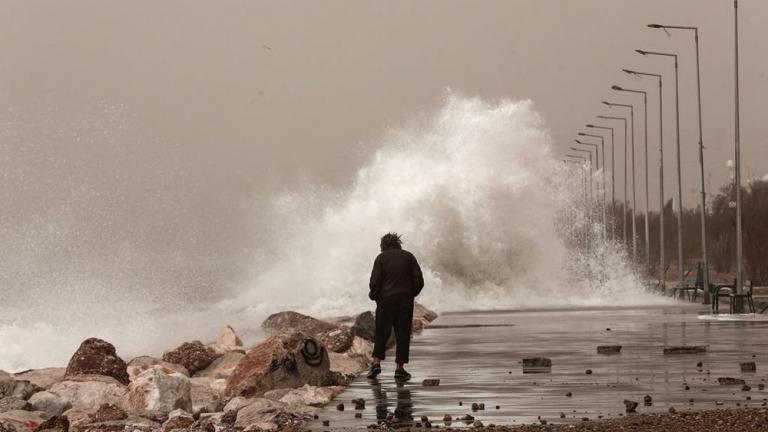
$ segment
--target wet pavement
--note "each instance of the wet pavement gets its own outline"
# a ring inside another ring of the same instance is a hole
[[[394,366],[391,358],[385,360],[382,374],[376,382],[359,377],[309,425],[307,429],[320,430],[359,429],[395,414],[417,419],[426,415],[433,424],[443,426],[443,416],[448,414],[455,418],[469,414],[487,425],[534,423],[541,419],[553,423],[623,416],[625,399],[639,402],[638,412],[666,412],[672,406],[678,411],[763,405],[768,392],[759,388],[765,378],[763,360],[768,358],[768,322],[759,319],[725,320],[702,319],[699,315],[709,313],[705,306],[681,304],[676,306],[651,308],[452,313],[443,315],[413,341],[410,369],[414,379],[406,383],[396,383],[392,376]],[[552,361],[551,373],[523,374],[521,359],[530,357],[549,357]],[[705,345],[708,352],[700,354],[663,355],[663,348],[677,345]],[[752,389],[744,392],[741,385],[719,385],[717,377],[743,378]],[[597,345],[623,345],[619,355],[597,354]],[[741,373],[740,362],[756,361],[757,373]],[[423,379],[441,379],[438,387],[422,387]],[[352,400],[360,398],[366,401],[365,410],[356,410]],[[472,411],[472,403],[484,404],[485,410]],[[644,395],[652,396],[652,406],[644,405]],[[345,404],[345,411],[336,410],[337,403]],[[453,421],[451,427],[464,426],[464,422]],[[322,427],[322,420],[330,420],[330,426]]]

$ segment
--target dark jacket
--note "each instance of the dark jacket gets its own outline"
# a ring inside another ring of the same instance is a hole
[[[380,253],[375,259],[369,285],[370,290],[369,297],[372,301],[398,294],[408,294],[416,297],[421,291],[424,285],[423,275],[416,259],[410,252],[400,249],[390,249]]]

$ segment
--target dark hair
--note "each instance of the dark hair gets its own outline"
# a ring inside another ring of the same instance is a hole
[[[382,251],[394,249],[401,249],[402,242],[401,235],[396,233],[390,232],[381,237],[380,247]]]

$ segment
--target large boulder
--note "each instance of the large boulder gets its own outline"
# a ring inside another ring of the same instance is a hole
[[[12,397],[8,397],[0,399],[0,413],[9,411],[20,410],[28,410],[30,407],[29,403],[26,400],[10,396]]]
[[[423,319],[428,322],[431,322],[438,318],[438,314],[435,312],[427,308],[418,302],[414,302],[414,310],[413,317],[416,318]]]
[[[65,379],[77,375],[102,375],[114,378],[119,382],[127,385],[129,382],[129,376],[127,372],[127,365],[117,354],[114,346],[108,342],[97,338],[89,338],[82,342],[80,346],[70,359],[65,372]]]
[[[222,394],[222,389],[219,385],[220,381],[225,385],[226,380],[218,380],[212,378],[200,377],[190,378],[191,390],[192,414],[217,412],[222,410],[226,402]]]
[[[191,342],[186,342],[174,349],[163,354],[162,359],[164,361],[181,365],[185,367],[191,375],[206,368],[221,355],[211,348],[204,345],[199,341],[193,341]]]
[[[316,386],[335,385],[338,379],[338,375],[331,372],[328,354],[324,346],[315,339],[296,329],[289,329],[277,333],[250,350],[240,362],[228,379],[225,394],[231,397],[236,396],[254,397],[276,388],[293,388],[308,384]]]
[[[29,400],[29,403],[33,410],[46,412],[50,417],[62,414],[71,407],[71,403],[56,394],[47,391],[43,391],[34,394]]]
[[[376,333],[375,317],[374,313],[370,311],[367,311],[360,314],[356,317],[351,329],[354,338],[360,338],[371,342],[375,342],[375,331]],[[394,331],[392,331],[386,345],[387,350],[395,345],[396,341]]]
[[[141,373],[155,366],[162,366],[180,373],[189,377],[189,373],[183,365],[164,361],[160,359],[149,356],[141,356],[133,359],[127,364],[127,370],[130,380],[132,381]]]
[[[138,375],[130,385],[121,399],[119,406],[129,414],[159,420],[166,418],[168,413],[176,409],[181,409],[192,412],[191,385],[187,376],[174,370],[160,366],[154,366]]]
[[[125,391],[126,387],[115,379],[104,375],[78,375],[54,384],[48,388],[48,392],[57,395],[72,405],[72,409],[86,413],[96,411],[100,405],[106,403],[117,404]]]
[[[296,389],[281,389],[275,390],[265,393],[264,397],[271,400],[275,400],[290,405],[304,405],[316,407],[322,407],[326,405],[338,395],[346,388],[339,386],[332,386],[320,387],[305,385]]]
[[[230,352],[244,352],[244,349],[242,341],[231,326],[227,325],[222,329],[216,342],[208,345],[211,348],[218,354],[224,354]]]
[[[213,362],[206,368],[196,373],[194,377],[204,377],[221,379],[221,378],[225,379],[229,377],[245,355],[243,352],[232,351],[224,354]]]
[[[349,327],[324,321],[292,311],[285,311],[271,315],[262,323],[262,327],[268,330],[277,331],[288,329],[294,329],[299,330],[314,337],[330,350],[336,352],[343,352],[349,349],[352,343],[353,338],[352,331]]]
[[[32,432],[47,419],[47,414],[43,412],[18,410],[13,410],[0,413],[0,430],[14,430],[18,432]]]
[[[50,386],[64,379],[66,368],[60,367],[48,367],[50,368],[34,369],[28,370],[17,373],[13,376],[17,380],[25,380],[41,388],[46,389]]]
[[[41,388],[25,380],[15,380],[12,379],[0,381],[0,398],[14,397],[26,400],[30,398],[35,393],[42,390]]]

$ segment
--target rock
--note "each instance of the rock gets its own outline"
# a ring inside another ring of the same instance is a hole
[[[126,387],[115,379],[104,375],[82,375],[76,376],[54,384],[47,391],[54,394],[71,404],[72,408],[78,410],[88,412],[92,412],[98,409],[101,404],[106,403],[117,404],[122,396]],[[73,423],[72,417],[69,422]]]
[[[314,339],[295,329],[289,329],[278,333],[251,349],[239,363],[227,381],[225,396],[244,396],[248,397],[259,396],[272,389],[289,387],[294,388],[307,384],[315,386],[335,385],[338,380],[338,375],[331,372],[328,354],[323,346]]]
[[[77,427],[77,429],[83,432],[156,432],[160,429],[160,424],[149,419],[136,416],[129,416],[128,418],[120,420],[116,420],[93,423]]]
[[[43,389],[46,389],[50,386],[64,379],[66,368],[54,367],[49,368],[35,369],[20,372],[15,374],[13,379],[27,381]]]
[[[240,396],[238,396],[229,400],[225,405],[223,409],[224,413],[231,412],[236,412],[257,400],[257,398],[253,398],[251,399]],[[286,390],[286,394],[290,389],[280,389],[282,390]]]
[[[532,358],[524,358],[522,361],[523,369],[523,373],[547,373],[551,372],[552,363],[551,359],[542,357],[536,357]]]
[[[354,323],[351,328],[353,336],[362,338],[371,342],[375,341],[375,317],[372,311],[366,311],[356,316]]]
[[[301,404],[316,407],[321,407],[326,405],[345,389],[339,386],[334,386],[318,387],[305,385],[297,389],[290,389],[278,399],[280,402],[291,405]]]
[[[756,363],[754,362],[742,362],[744,363],[740,363],[740,368],[742,373],[752,373],[756,372]]]
[[[209,366],[195,374],[195,377],[210,377],[220,379],[224,379],[228,378],[245,355],[244,353],[237,351],[231,351],[225,353],[220,357],[213,361]]]
[[[644,405],[647,406],[651,406],[653,402],[652,397],[649,395],[645,395],[644,398]]]
[[[178,364],[183,366],[188,370],[189,374],[193,374],[206,368],[221,355],[217,353],[211,348],[204,345],[199,341],[193,341],[191,342],[186,342],[174,349],[163,354],[162,360],[168,362]]]
[[[671,414],[675,414],[677,412],[675,408],[674,407],[670,407],[668,411]]]
[[[741,386],[745,385],[745,381],[742,379],[735,378],[729,377],[719,377],[717,380],[720,385],[741,385]]]
[[[572,392],[568,392],[564,395],[567,397],[572,397]]]
[[[55,415],[39,425],[35,430],[35,432],[68,432],[70,427],[70,422],[66,416],[59,415]]]
[[[111,377],[115,379],[119,382],[127,385],[129,381],[126,364],[116,353],[115,347],[111,344],[103,340],[96,338],[89,338],[82,342],[80,346],[71,358],[65,372],[65,379],[77,375],[102,375]]]
[[[343,403],[340,403],[336,405],[337,412],[338,411],[344,411],[345,406],[344,405]]]
[[[128,413],[156,420],[163,419],[173,410],[180,409],[190,412],[192,411],[191,391],[191,385],[188,377],[174,370],[159,366],[154,366],[138,375],[128,387],[120,402],[119,406]]]
[[[130,381],[134,380],[136,376],[149,369],[155,366],[161,366],[173,370],[186,376],[190,375],[187,369],[183,365],[164,361],[164,360],[148,356],[141,356],[133,359],[127,364],[127,370]]]
[[[625,406],[625,409],[626,413],[636,413],[636,409],[639,404],[638,403],[638,402],[628,400],[624,400],[623,402]]]
[[[0,398],[14,397],[26,400],[30,398],[35,393],[42,390],[41,388],[25,380],[8,380],[4,381],[0,381]]]
[[[242,341],[231,326],[227,325],[220,331],[219,336],[216,342],[208,345],[215,352],[222,355],[231,352],[239,352],[244,353],[244,349]]]
[[[12,410],[0,414],[0,430],[14,430],[18,432],[32,432],[47,419],[47,415],[45,413],[36,411]]]
[[[170,432],[176,429],[188,429],[195,421],[191,414],[183,410],[178,409],[173,411],[169,413],[168,418],[163,424],[161,428],[161,432]]]
[[[30,408],[30,404],[26,400],[11,396],[0,399],[0,413],[9,411],[20,410],[27,410]]]
[[[356,399],[354,399],[351,401],[355,407],[355,410],[364,410],[365,408],[366,403],[364,399],[360,398]]]
[[[475,420],[472,427],[481,428],[484,426],[482,422],[479,420]]]
[[[749,385],[745,384],[743,385],[741,390],[744,391],[750,391],[751,389],[751,387]]]
[[[340,353],[330,352],[328,353],[330,364],[330,369],[335,372],[353,378],[361,372],[367,369],[369,362],[366,358],[358,355],[350,355],[347,353]]]
[[[190,393],[192,405],[192,413],[196,415],[200,413],[206,413],[217,412],[222,410],[226,402],[223,397],[221,390],[213,379],[202,377],[190,378]]]
[[[270,316],[262,323],[262,327],[269,330],[280,331],[287,329],[294,329],[313,336],[331,351],[341,353],[346,351],[351,347],[353,339],[352,330],[345,326],[327,322],[305,315],[291,311],[283,311]]]
[[[276,421],[279,415],[285,412],[285,403],[270,401],[266,399],[259,398],[254,400],[249,404],[238,410],[236,420],[234,426],[237,428],[249,429],[253,430],[259,427],[270,424],[274,424],[276,429]]]
[[[593,372],[591,369],[586,369],[585,372],[586,375],[590,375],[594,373]]]
[[[418,302],[414,302],[414,311],[413,316],[416,318],[422,318],[428,322],[431,322],[438,318],[438,314],[435,312],[427,308]]]
[[[445,414],[443,418],[443,421],[447,423],[448,423],[452,422],[452,416],[449,414]]]
[[[663,350],[663,355],[688,354],[698,354],[706,352],[706,346],[673,346],[669,347],[665,347]]]
[[[111,404],[102,404],[96,411],[88,416],[88,423],[99,423],[111,421],[123,420],[129,417],[127,413],[115,405]]]
[[[53,393],[46,391],[43,391],[36,393],[30,397],[29,402],[33,410],[46,412],[50,417],[61,415],[72,406],[71,403],[65,400],[61,397]]]
[[[440,379],[424,379],[422,383],[422,386],[427,387],[435,387],[440,385]]]
[[[621,345],[602,345],[597,347],[597,353],[600,354],[611,355],[620,354],[622,347]]]

